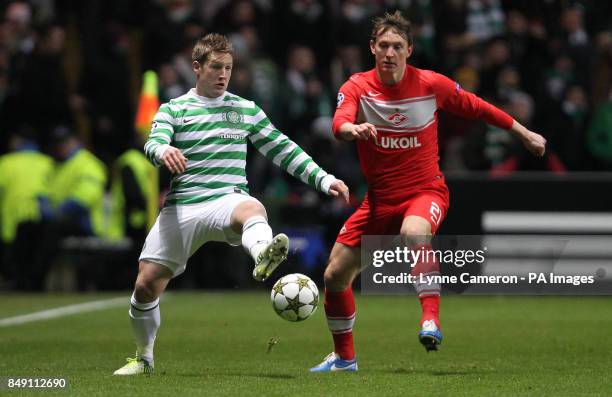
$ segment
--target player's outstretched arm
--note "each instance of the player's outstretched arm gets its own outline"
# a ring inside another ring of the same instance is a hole
[[[250,136],[251,141],[261,154],[288,173],[314,188],[328,195],[336,197],[342,197],[348,202],[349,193],[348,188],[343,181],[328,173],[316,164],[316,162],[294,142],[276,129],[272,129],[271,132],[258,132]]]
[[[543,156],[545,152],[546,139],[540,135],[534,132],[529,130],[518,122],[505,112],[473,94],[462,89],[460,85],[443,75],[431,72],[427,76],[437,97],[439,107],[443,109],[466,118],[481,119],[487,123],[509,131],[521,140],[526,148],[533,154],[537,156]]]
[[[529,130],[518,122],[519,121],[514,120],[510,132],[521,140],[528,151],[537,156],[543,156],[545,152],[546,139],[541,135]]]
[[[256,106],[257,113],[254,117],[256,121],[252,126],[249,138],[257,150],[269,160],[291,175],[299,179],[303,182],[324,193],[333,196],[341,196],[348,200],[348,189],[344,183],[318,166],[315,161],[294,142],[278,130],[273,125],[262,110]]]
[[[371,138],[376,139],[377,133],[375,126],[367,122],[359,124],[355,124],[347,122],[341,125],[338,133],[340,137],[344,140],[351,141],[356,139],[361,140],[368,140]]]

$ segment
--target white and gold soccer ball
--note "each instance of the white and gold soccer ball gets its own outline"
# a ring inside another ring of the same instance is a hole
[[[312,315],[316,310],[318,303],[319,292],[315,283],[308,277],[302,274],[294,273],[285,276],[279,279],[274,285],[271,292],[271,299],[272,305],[276,313],[284,319],[292,322],[303,321]]]

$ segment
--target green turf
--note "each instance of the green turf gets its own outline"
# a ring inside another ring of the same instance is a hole
[[[418,304],[415,297],[358,297],[358,315],[355,333],[360,369],[358,373],[309,374],[306,369],[316,364],[332,349],[322,310],[304,323],[289,323],[277,317],[271,309],[266,291],[248,293],[175,293],[162,303],[162,325],[156,349],[156,375],[140,377],[115,377],[111,375],[133,351],[126,306],[23,325],[0,328],[0,376],[64,377],[70,380],[70,395],[104,396],[185,396],[200,395],[333,396],[414,395],[418,396],[541,395],[609,395],[612,389],[612,340],[609,336],[612,325],[612,301],[606,297],[448,297],[443,300],[442,317],[445,340],[439,352],[426,354],[417,341]],[[0,318],[28,312],[27,307],[39,309],[109,297],[96,295],[23,296],[1,295]],[[267,343],[270,337],[278,338],[278,344],[267,354]],[[15,306],[23,310],[15,314]]]

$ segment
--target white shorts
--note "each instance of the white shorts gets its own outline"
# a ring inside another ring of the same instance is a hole
[[[234,246],[241,245],[241,235],[233,231],[230,226],[231,215],[236,206],[245,201],[260,201],[246,194],[231,193],[213,201],[187,205],[180,205],[163,208],[147,237],[140,256],[139,260],[146,260],[160,264],[169,268],[176,277],[185,271],[188,258],[192,256],[195,251],[208,241],[215,241],[226,242]]]

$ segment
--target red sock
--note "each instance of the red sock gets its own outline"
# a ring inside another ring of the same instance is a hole
[[[440,295],[426,295],[419,298],[421,303],[422,311],[421,325],[425,321],[429,320],[433,320],[438,328],[440,328],[439,317],[439,309]]]
[[[341,292],[332,292],[325,289],[325,298],[324,305],[328,323],[334,342],[334,351],[344,360],[353,360],[355,356],[352,330],[355,320],[355,303],[352,288],[350,287]]]
[[[424,321],[433,320],[438,327],[440,327],[439,320],[439,316],[440,284],[434,281],[429,282],[427,276],[440,276],[440,267],[435,257],[428,253],[432,250],[431,244],[423,244],[412,249],[415,251],[421,251],[423,255],[413,268],[411,274],[418,278],[414,285],[420,301],[421,302],[422,312],[421,325]]]

